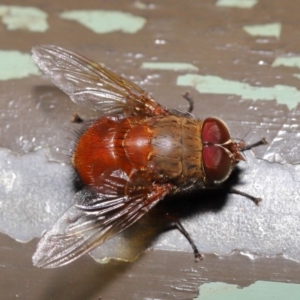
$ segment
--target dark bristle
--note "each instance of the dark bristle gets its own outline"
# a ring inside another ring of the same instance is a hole
[[[73,117],[71,121],[74,123],[83,123],[84,121],[78,113],[74,113]]]

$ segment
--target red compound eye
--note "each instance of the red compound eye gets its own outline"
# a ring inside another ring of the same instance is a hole
[[[223,148],[219,146],[208,146],[203,148],[203,162],[205,173],[207,177],[209,182],[221,182],[225,180],[229,175],[231,171],[231,160],[229,155],[227,151]]]
[[[202,139],[204,143],[218,144],[222,144],[228,141],[230,138],[229,132],[226,126],[221,120],[213,118],[206,118],[204,122],[202,129]]]
[[[232,168],[232,161],[230,155],[226,149],[219,145],[224,143],[231,139],[227,128],[225,124],[221,121],[217,119],[213,118],[207,118],[204,122],[202,129],[203,152],[202,157],[205,174],[207,178],[208,182],[215,183],[221,182],[227,179],[231,172]]]

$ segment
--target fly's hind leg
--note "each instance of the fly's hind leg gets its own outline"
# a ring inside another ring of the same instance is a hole
[[[195,243],[190,235],[187,231],[182,224],[179,219],[171,215],[167,214],[166,217],[171,221],[168,229],[174,229],[174,228],[178,230],[183,234],[190,244],[193,250],[194,254],[195,262],[198,262],[199,260],[203,260],[204,258],[203,254],[200,253]]]
[[[200,253],[195,243],[188,232],[186,230],[183,226],[181,222],[178,219],[177,221],[173,223],[173,226],[177,228],[186,238],[190,244],[193,250],[194,254],[195,262],[198,262],[199,260],[203,260],[204,257],[203,254]]]

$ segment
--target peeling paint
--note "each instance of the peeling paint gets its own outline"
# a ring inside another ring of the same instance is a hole
[[[36,152],[32,152],[22,156],[16,156],[6,149],[0,149],[0,227],[0,231],[8,235],[18,241],[26,242],[35,237],[39,237],[45,229],[49,228],[62,213],[71,205],[72,199],[72,188],[70,184],[70,169],[57,163],[49,163],[45,150],[40,150]]]
[[[251,8],[258,3],[258,0],[217,0],[216,5],[217,6],[231,7],[246,8]]]
[[[12,191],[15,179],[16,179],[16,177],[15,173],[11,170],[3,170],[3,168],[0,172],[0,189],[3,189],[6,193],[10,193],[8,192]]]
[[[4,5],[0,5],[0,15],[2,22],[6,26],[8,30],[26,30],[34,32],[45,32],[49,27],[47,21],[47,14],[43,11],[35,7],[8,6]]]
[[[77,21],[78,22],[91,30],[96,33],[101,34],[109,33],[117,31],[121,31],[125,33],[130,33],[132,34],[137,32],[143,28],[146,22],[146,19],[132,14],[119,11],[90,10],[72,10],[60,14],[60,17],[64,19]]]
[[[242,82],[224,79],[220,77],[216,76],[209,76],[190,74],[186,74],[177,77],[177,85],[184,86],[192,86],[196,88],[199,93],[216,94],[239,95],[242,99],[263,100],[272,100],[276,99],[278,103],[285,104],[290,109],[295,108],[300,98],[300,91],[294,87],[290,86],[280,85],[276,85],[272,87],[256,87]]]
[[[142,69],[150,69],[165,70],[169,70],[178,71],[183,70],[198,71],[198,68],[195,66],[191,64],[187,63],[169,62],[144,62],[141,66]]]
[[[282,66],[291,67],[295,67],[300,68],[300,57],[278,57],[280,58],[276,58],[272,65],[272,67]]]
[[[40,73],[37,67],[32,60],[30,54],[20,52],[11,50],[11,51],[0,50],[0,80],[6,80],[17,79],[26,77],[30,75],[39,75]]]
[[[253,36],[273,36],[277,38],[281,37],[280,36],[281,30],[282,27],[280,23],[272,23],[270,24],[252,25],[244,26],[243,29],[249,34]]]
[[[141,1],[136,1],[135,0],[134,5],[137,9],[145,10],[143,9],[154,9],[155,7],[156,6],[152,3],[145,3]]]
[[[249,286],[241,289],[238,285],[219,282],[207,283],[204,284],[199,287],[199,296],[194,300],[224,300],[228,299],[233,300],[241,300],[239,299],[248,300],[254,299],[259,300],[269,299],[276,300],[280,300],[284,299],[295,300],[299,299],[300,289],[300,284],[284,283],[278,282],[258,281],[253,284]]]

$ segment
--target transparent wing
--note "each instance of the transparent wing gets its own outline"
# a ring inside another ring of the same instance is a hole
[[[154,100],[142,89],[130,81],[125,79],[95,62],[77,54],[59,47],[51,45],[45,45],[43,46],[37,46],[32,49],[32,57],[35,62],[45,74],[49,76],[53,83],[65,92],[75,103],[88,106],[92,109],[100,111],[103,114],[111,114],[118,113],[126,116],[133,115],[147,115],[151,116],[155,115],[168,113],[168,110]]]
[[[161,199],[170,191],[171,185],[156,185],[148,184],[144,181],[136,182],[132,182],[123,171],[118,170],[107,174],[103,174],[103,183],[97,191],[93,191],[87,187],[80,191],[75,196],[75,200],[76,204],[70,208],[42,238],[33,257],[33,264],[38,267],[51,268],[62,266],[71,262],[100,245],[138,220]]]

